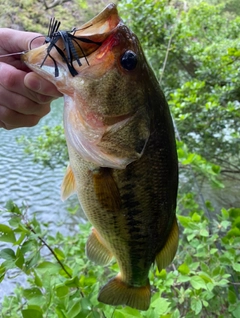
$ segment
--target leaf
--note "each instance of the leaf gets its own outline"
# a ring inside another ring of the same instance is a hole
[[[69,318],[66,314],[64,310],[59,306],[58,305],[55,309],[55,311],[57,314],[58,318]]]
[[[83,299],[82,297],[80,301],[81,303],[82,309],[86,311],[87,310],[91,309],[92,305],[91,301],[87,298],[85,296]],[[99,288],[98,290],[95,292],[98,292]]]
[[[198,276],[194,276],[190,278],[190,282],[193,288],[198,290],[202,288],[204,289],[208,289],[207,288],[205,281],[200,277]]]
[[[235,308],[232,312],[234,318],[239,318],[240,316],[240,304],[239,302],[236,306],[236,310]]]
[[[23,318],[43,318],[43,316],[41,308],[38,306],[28,306],[28,308],[21,311],[22,313]]]
[[[201,312],[202,308],[202,303],[200,299],[192,298],[191,301],[191,308],[195,313],[197,315]]]
[[[26,268],[27,270],[31,268],[36,267],[36,266],[38,263],[41,257],[40,252],[41,251],[36,251],[35,253],[35,251],[29,255],[28,260],[26,260]]]
[[[50,262],[46,261],[41,263],[37,266],[38,271],[39,270],[41,270],[41,272],[48,272],[48,274],[55,273],[59,271],[61,267],[59,266],[61,265]]]
[[[69,292],[69,288],[67,286],[61,285],[59,286],[57,286],[56,289],[56,293],[57,297],[62,298],[66,296],[66,294],[67,296]]]
[[[180,318],[181,316],[179,310],[180,309],[177,309],[172,313],[171,318]]]
[[[75,288],[79,286],[79,279],[76,275],[75,277],[70,278],[72,279],[67,279],[65,282],[65,284],[66,286]],[[81,279],[83,277],[82,275]]]
[[[6,248],[7,249],[0,250],[0,259],[2,258],[6,260],[1,264],[6,268],[6,270],[15,268],[16,267],[15,262],[16,259],[14,251],[12,249]]]
[[[190,279],[189,275],[185,275],[181,274],[183,275],[179,275],[177,281],[180,283],[184,283],[189,281]]]
[[[178,267],[178,270],[181,274],[186,275],[190,272],[190,270],[187,264],[184,263],[182,264]]]
[[[200,235],[204,237],[208,237],[209,236],[209,232],[205,229],[201,229],[200,231]]]
[[[67,278],[70,276],[68,275],[72,276],[73,272],[73,271],[70,267],[65,264],[62,265],[64,265],[64,269],[66,270],[64,270],[61,268],[59,272],[60,275]]]
[[[58,258],[59,260],[63,260],[65,257],[64,253],[62,252],[63,251],[57,248],[56,249],[55,247],[54,252]]]
[[[230,289],[229,288],[228,295],[228,300],[230,304],[236,304],[237,300],[236,292]]]
[[[5,206],[8,211],[13,213],[22,214],[22,213],[18,206],[11,200],[9,200],[8,202],[7,200],[6,206]]]
[[[233,265],[232,266],[235,271],[240,272],[240,264],[238,263],[233,263]]]
[[[132,318],[136,317],[140,318],[142,317],[139,312],[138,310],[128,307],[125,307],[125,308],[117,310],[114,312],[114,316],[115,318],[115,313],[116,311],[117,313],[116,317],[119,318],[123,318],[121,317],[128,318]]]
[[[220,281],[216,282],[216,284],[217,286],[226,287],[228,286],[229,282],[227,279],[221,279]]]
[[[43,286],[43,283],[41,279],[38,275],[35,270],[33,270],[34,276],[34,281],[36,285],[36,286],[41,287]]]
[[[178,219],[182,226],[186,228],[186,226],[187,228],[190,221],[191,223],[191,218],[180,215],[178,215]]]
[[[151,307],[154,308],[154,311],[157,317],[158,317],[167,313],[168,313],[168,311],[170,303],[167,299],[161,297],[159,298],[158,298],[154,301],[151,303]]]
[[[211,278],[208,274],[204,272],[200,272],[199,274],[199,278],[200,277],[207,283],[212,283],[212,279]]]
[[[37,240],[29,239],[25,241],[22,245],[21,250],[23,254],[25,254],[33,250],[37,250],[37,247],[38,245],[36,241]]]
[[[0,224],[0,241],[12,243],[15,243],[16,240],[14,232],[10,227],[4,224]]]
[[[230,208],[228,211],[231,218],[236,219],[239,215],[240,217],[240,208]]]
[[[240,229],[236,227],[235,227],[230,230],[228,232],[226,236],[228,238],[235,237],[239,237],[240,235]]]
[[[125,318],[124,312],[123,314],[121,310],[115,310],[114,313],[114,317],[117,318]]]
[[[23,296],[27,299],[36,298],[34,297],[42,296],[42,293],[40,289],[35,287],[34,288],[26,289],[23,290]]]
[[[11,225],[12,227],[16,227],[17,228],[22,219],[20,218],[22,217],[18,216],[14,215],[8,222],[10,226]]]
[[[201,220],[201,216],[197,213],[195,212],[192,217],[192,221],[195,221],[193,222],[199,223]]]
[[[6,248],[1,250],[0,251],[0,258],[7,260],[11,260],[15,261],[16,257],[15,258],[15,254],[13,250],[8,248]]]
[[[24,261],[24,257],[22,253],[20,248],[18,248],[16,254],[16,258],[15,265],[21,269],[23,268]]]
[[[69,317],[73,317],[72,318],[76,317],[81,310],[81,304],[79,299],[78,299],[76,300],[75,300],[73,304],[70,309],[69,309],[67,313]]]
[[[20,245],[26,237],[26,233],[24,232],[25,233],[21,233],[20,237],[17,239],[14,245]]]
[[[36,287],[32,287],[34,288],[31,288],[23,290],[23,295],[27,300],[28,305],[35,306],[42,306],[45,302],[45,300],[42,293],[40,289]]]

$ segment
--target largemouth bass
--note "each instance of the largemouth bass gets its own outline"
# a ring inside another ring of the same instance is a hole
[[[110,4],[98,15],[80,28],[68,33],[55,30],[41,47],[31,50],[22,57],[30,69],[54,83],[60,92],[64,93],[64,125],[70,161],[62,186],[62,197],[65,199],[76,191],[83,210],[93,227],[86,245],[86,253],[90,260],[102,265],[107,265],[114,257],[118,264],[120,273],[101,288],[98,298],[100,302],[112,305],[126,305],[142,310],[147,310],[150,304],[151,290],[148,276],[151,265],[156,261],[159,271],[171,263],[177,250],[178,242],[178,227],[175,213],[178,182],[178,165],[173,124],[167,103],[154,74],[147,62],[138,39],[121,20],[114,4]]]

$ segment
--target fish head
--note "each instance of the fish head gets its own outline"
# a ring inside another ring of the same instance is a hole
[[[150,134],[150,123],[152,115],[151,93],[155,77],[148,65],[136,35],[123,23],[114,4],[109,4],[101,13],[78,29],[74,29],[71,33],[59,32],[50,39],[49,43],[25,53],[23,59],[30,69],[52,82],[65,96],[64,125],[67,140],[75,150],[85,159],[99,166],[123,169],[130,163],[141,157]],[[70,43],[66,46],[66,39]]]

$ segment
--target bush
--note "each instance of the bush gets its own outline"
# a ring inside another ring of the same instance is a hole
[[[80,225],[79,233],[72,236],[64,237],[60,232],[53,236],[48,232],[48,225],[41,225],[35,217],[29,221],[24,207],[18,207],[12,202],[8,202],[3,212],[8,215],[8,225],[0,223],[0,241],[5,242],[9,245],[0,251],[0,279],[2,280],[8,271],[14,270],[27,276],[28,286],[17,286],[13,295],[4,298],[1,311],[3,318],[34,317],[54,318],[111,317],[121,318],[140,317],[158,318],[163,317],[175,318],[182,317],[239,317],[240,311],[239,295],[238,291],[240,276],[240,209],[232,208],[228,210],[224,209],[212,224],[190,194],[182,199],[181,206],[188,210],[188,216],[177,215],[182,228],[178,253],[171,267],[160,272],[154,267],[150,272],[150,279],[153,289],[152,299],[150,309],[144,313],[132,308],[119,306],[115,308],[98,302],[97,297],[99,289],[110,277],[115,276],[118,271],[117,263],[113,263],[108,267],[97,266],[88,260],[85,254],[85,245],[90,228],[90,224]]]

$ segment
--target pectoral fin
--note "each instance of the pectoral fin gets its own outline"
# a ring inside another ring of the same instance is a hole
[[[104,245],[103,240],[100,236],[98,232],[93,228],[91,233],[87,241],[86,246],[86,254],[89,259],[94,262],[100,265],[106,265],[111,261],[113,256],[106,246]]]
[[[65,200],[73,194],[76,190],[76,185],[74,175],[73,173],[70,165],[68,165],[63,181],[61,187],[61,197],[63,201]]]
[[[164,268],[168,266],[172,261],[176,253],[178,246],[178,241],[179,233],[177,221],[175,216],[173,223],[172,228],[169,235],[168,239],[165,245],[156,257],[156,261],[159,272],[160,271]]]
[[[94,189],[97,197],[100,203],[103,207],[112,211],[116,211],[120,209],[121,205],[121,199],[118,187],[113,177],[112,173],[112,169],[108,168],[99,168],[98,170],[94,171],[93,172],[93,177]]]

